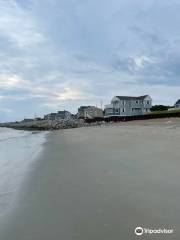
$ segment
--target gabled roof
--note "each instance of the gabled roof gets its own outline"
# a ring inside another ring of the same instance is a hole
[[[80,106],[79,109],[83,110],[88,108],[93,106]]]
[[[147,97],[149,96],[147,95],[143,95],[145,96],[140,96],[136,97],[132,96],[116,96],[116,98],[118,98],[120,100],[143,100]]]
[[[62,111],[58,111],[58,114],[62,114],[69,113],[71,112],[64,110]]]
[[[50,113],[45,116],[52,116],[58,114],[56,113]]]
[[[176,104],[180,104],[180,98],[175,104],[176,106]]]

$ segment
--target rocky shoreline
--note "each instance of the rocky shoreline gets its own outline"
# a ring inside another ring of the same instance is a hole
[[[95,125],[99,125],[101,124],[100,122],[88,123],[81,119],[77,119],[79,120],[58,121],[46,120],[42,120],[24,121],[18,122],[2,123],[1,122],[0,127],[4,127],[11,128],[19,130],[38,131],[46,131],[63,129],[67,129],[83,127]]]

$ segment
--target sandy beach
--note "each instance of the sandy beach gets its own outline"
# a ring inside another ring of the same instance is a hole
[[[140,239],[180,239],[180,184],[180,119],[164,119],[160,120],[138,121],[109,125],[56,131],[49,134],[43,150],[38,161],[34,162],[31,170],[21,189],[17,207],[2,221],[0,229],[0,240],[123,240],[138,239],[134,233],[134,229],[138,226],[149,228],[169,228],[174,230],[173,235],[145,235]]]

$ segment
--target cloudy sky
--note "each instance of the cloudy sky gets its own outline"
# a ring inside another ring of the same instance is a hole
[[[91,104],[100,106],[101,101],[106,105],[114,95],[139,95],[150,94],[153,98],[154,104],[173,104],[180,96],[180,0],[174,0],[65,0],[0,0],[0,121],[17,120],[25,117],[42,116],[46,113],[64,109],[76,112],[78,105]]]

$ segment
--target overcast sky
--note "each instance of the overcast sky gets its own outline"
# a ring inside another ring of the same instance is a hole
[[[79,105],[92,104],[99,106],[102,100],[104,105],[109,103],[114,95],[131,95],[135,96],[147,94],[152,96],[154,104],[173,104],[180,96],[180,0],[72,0],[0,0],[0,121],[21,119],[25,117],[42,116],[46,113],[66,109],[75,113]]]

